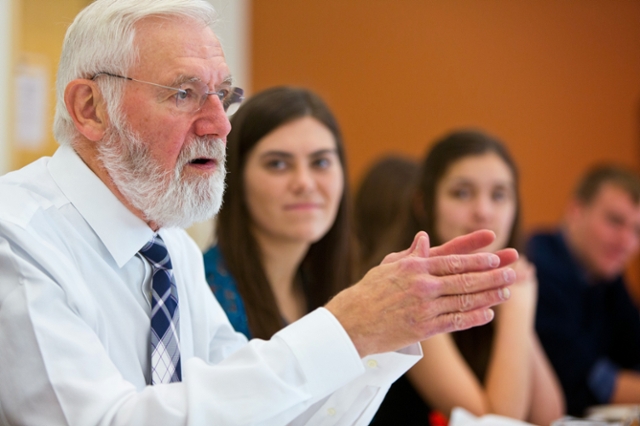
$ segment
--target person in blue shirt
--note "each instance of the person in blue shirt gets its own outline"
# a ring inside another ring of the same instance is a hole
[[[539,293],[536,317],[536,328],[546,352],[557,373],[565,393],[568,414],[581,416],[589,406],[612,403],[640,403],[640,313],[628,293],[623,274],[625,267],[637,252],[640,245],[640,178],[632,172],[616,166],[600,165],[589,170],[578,185],[567,208],[563,225],[559,231],[537,233],[529,240],[526,251],[537,270]]]
[[[298,319],[310,311],[325,304],[330,298],[352,282],[350,198],[342,138],[337,121],[325,103],[315,94],[303,88],[276,87],[257,94],[243,104],[231,120],[232,130],[228,137],[227,185],[217,223],[217,244],[204,254],[207,281],[235,328],[250,338],[269,338],[285,325]]]

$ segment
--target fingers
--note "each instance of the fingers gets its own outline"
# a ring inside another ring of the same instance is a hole
[[[443,313],[439,315],[432,321],[431,326],[439,331],[436,333],[458,331],[485,324],[491,321],[494,317],[494,312],[490,307],[501,303],[509,299],[510,293],[509,288],[499,288],[499,289],[473,294],[448,296],[438,299],[439,306]]]
[[[492,243],[495,238],[495,234],[489,230],[480,230],[455,238],[441,246],[435,247],[430,247],[430,241],[426,232],[422,231],[418,232],[414,238],[411,247],[403,251],[387,255],[381,263],[384,264],[397,261],[408,256],[425,257],[423,258],[431,257],[453,255],[459,255],[472,253]],[[495,253],[500,259],[500,266],[505,266],[515,262],[518,258],[518,252],[514,249],[509,248],[500,250]]]
[[[481,272],[476,272],[445,276],[439,278],[441,284],[439,290],[441,295],[458,295],[476,293],[492,289],[496,289],[507,286],[515,282],[516,274],[514,270],[510,268],[499,269]]]
[[[498,255],[491,253],[477,253],[465,255],[453,255],[434,257],[424,260],[423,261],[427,269],[429,274],[437,276],[444,276],[463,273],[484,271],[497,268],[501,263],[501,259]]]
[[[494,317],[494,312],[490,309],[477,309],[477,310],[466,312],[459,312],[442,315],[435,319],[432,325],[438,331],[433,334],[454,332],[467,329],[472,327],[479,326],[489,323]]]
[[[473,252],[489,245],[495,240],[495,233],[489,230],[479,230],[469,234],[457,237],[440,246],[431,248],[430,253],[431,256],[438,256],[454,254],[465,254]]]
[[[513,263],[519,259],[519,254],[516,249],[510,248],[499,250],[494,253],[500,257],[500,267],[509,265]]]
[[[444,314],[474,311],[480,309],[486,309],[490,307],[504,302],[510,299],[511,291],[506,287],[470,294],[459,294],[448,296],[443,296],[433,303],[437,303],[440,315]]]

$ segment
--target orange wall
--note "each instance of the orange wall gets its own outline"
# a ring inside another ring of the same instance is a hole
[[[434,138],[457,126],[479,126],[504,139],[521,167],[525,228],[553,224],[558,220],[574,182],[591,162],[612,159],[640,170],[640,3],[635,0],[571,0],[557,1],[503,0],[253,0],[252,71],[254,92],[275,84],[305,85],[319,92],[332,106],[342,125],[347,145],[351,179],[354,184],[373,159],[391,150],[421,156]]]

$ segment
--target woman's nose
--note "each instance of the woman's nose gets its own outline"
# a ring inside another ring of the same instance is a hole
[[[315,187],[315,180],[311,170],[305,166],[301,166],[296,169],[292,177],[292,187],[295,192],[305,192]]]
[[[479,219],[484,221],[489,219],[492,213],[493,209],[493,205],[491,201],[488,197],[478,196],[474,203],[474,215]]]

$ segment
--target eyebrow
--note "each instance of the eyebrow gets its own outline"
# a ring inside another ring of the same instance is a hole
[[[187,82],[198,81],[203,81],[198,77],[183,74],[179,74],[168,86],[173,87],[178,87],[183,84]],[[233,79],[232,75],[229,75],[218,85],[216,87],[232,86]]]
[[[475,180],[465,177],[457,177],[451,180],[451,184],[456,185],[475,185]],[[516,186],[514,181],[507,181],[502,180],[494,182],[490,184],[511,189],[515,189]]]
[[[288,158],[293,158],[295,154],[285,151],[272,150],[266,152],[261,155],[261,159],[262,158],[273,156]],[[337,155],[337,149],[333,148],[329,149],[323,149],[315,151],[308,155],[308,157],[316,157],[328,154],[333,154]]]
[[[463,176],[456,176],[449,179],[456,181],[474,182],[476,180],[472,177],[470,177],[462,175]],[[493,181],[499,183],[512,184],[514,180],[509,180],[500,179]]]

